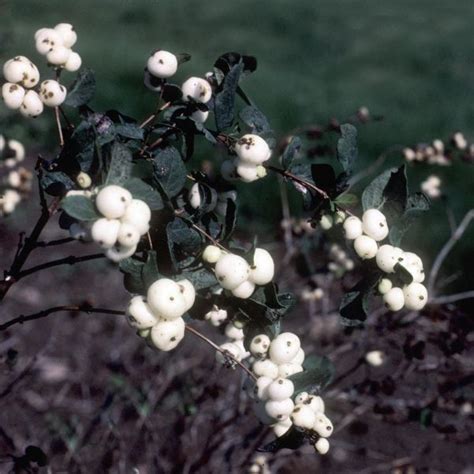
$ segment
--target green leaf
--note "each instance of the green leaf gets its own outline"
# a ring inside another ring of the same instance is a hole
[[[357,205],[359,201],[359,199],[357,195],[349,193],[345,193],[338,196],[337,197],[334,202],[339,206],[343,207],[344,208],[351,208]]]
[[[221,91],[216,94],[214,104],[214,111],[217,130],[223,130],[231,126],[234,120],[235,110],[235,101],[236,93],[240,77],[244,67],[243,63],[239,63],[234,65],[224,79]]]
[[[292,164],[294,159],[297,158],[302,146],[301,138],[297,137],[291,137],[289,142],[286,147],[281,157],[281,163],[284,169],[290,168]]]
[[[202,239],[202,235],[188,225],[183,219],[176,217],[174,220],[167,224],[166,229],[170,250],[175,258],[175,261],[179,261],[184,257],[195,254],[200,250]]]
[[[289,379],[293,382],[295,389],[295,395],[301,392],[305,391],[309,393],[318,393],[325,389],[332,380],[335,372],[334,364],[326,357],[312,355],[307,357],[303,365],[304,371],[290,376]]]
[[[87,104],[94,96],[96,88],[95,76],[92,70],[86,69],[81,71],[73,85],[69,87],[67,97],[64,104],[73,107],[79,107]]]
[[[116,134],[124,138],[134,139],[138,140],[142,140],[144,136],[144,129],[139,126],[138,124],[134,123],[124,123],[122,124],[115,124],[115,130]]]
[[[280,437],[258,449],[259,452],[269,452],[274,453],[282,449],[289,449],[294,450],[300,448],[304,444],[305,440],[305,436],[304,432],[293,425],[289,430]]]
[[[237,220],[237,208],[236,204],[233,199],[227,199],[226,213],[224,223],[221,234],[221,240],[225,242],[230,238],[235,228]]]
[[[151,210],[160,210],[164,207],[162,198],[160,194],[151,186],[140,179],[132,177],[127,180],[123,185],[123,187],[129,190],[132,195],[134,199],[138,199],[143,201],[147,203]]]
[[[413,282],[413,275],[400,263],[396,263],[394,267],[394,273],[395,278],[399,279],[404,285],[407,285]]]
[[[352,170],[353,164],[357,157],[358,152],[357,147],[357,129],[353,125],[349,124],[342,124],[340,127],[341,136],[337,143],[337,157],[343,168],[349,174]]]
[[[174,147],[169,146],[158,151],[153,159],[154,174],[154,178],[159,184],[164,193],[170,198],[174,197],[181,191],[184,186],[186,181],[187,171],[180,154]]]
[[[43,174],[41,178],[41,185],[44,190],[49,194],[53,196],[62,196],[69,190],[73,189],[75,185],[74,181],[65,173],[60,171],[43,171]]]
[[[100,218],[100,216],[97,212],[94,204],[91,199],[84,196],[73,195],[66,197],[62,200],[61,205],[62,209],[70,216],[76,219],[83,221],[87,221],[94,220]]]
[[[189,271],[183,272],[179,275],[179,279],[188,279],[193,285],[196,291],[213,287],[217,285],[218,283],[214,273],[205,267],[201,267],[193,271]]]
[[[143,283],[142,276],[142,271],[144,264],[144,262],[135,259],[131,257],[123,260],[119,263],[119,267],[120,271],[124,274],[124,285],[127,290],[131,293],[135,293],[143,295],[146,295],[147,288],[145,288]]]
[[[382,206],[384,201],[383,194],[385,188],[393,172],[397,171],[396,167],[385,171],[374,179],[365,189],[362,195],[362,202],[363,210],[365,211],[369,209],[378,208]]]
[[[246,106],[240,111],[239,116],[244,123],[251,128],[252,133],[259,135],[266,133],[271,132],[271,128],[269,123],[266,117],[257,107],[253,106]]]
[[[160,273],[158,269],[157,256],[155,251],[148,251],[147,255],[147,259],[141,270],[141,276],[144,288],[148,289],[155,281],[164,277]]]
[[[111,156],[109,167],[105,184],[109,185],[110,184],[122,185],[127,181],[131,174],[132,166],[132,154],[128,148],[118,142],[115,142],[110,150]]]

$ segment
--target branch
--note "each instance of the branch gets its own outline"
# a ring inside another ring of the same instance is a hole
[[[185,329],[198,337],[207,343],[217,351],[224,355],[225,357],[230,359],[243,369],[255,382],[257,379],[256,375],[250,370],[240,361],[236,359],[233,355],[217,346],[214,342],[195,329],[187,325],[186,324]]]
[[[102,253],[98,253],[79,257],[74,256],[70,256],[55,260],[44,263],[24,270],[17,274],[16,281],[17,281],[27,276],[42,270],[53,267],[68,264],[66,265],[71,265],[87,261],[103,258],[106,256]]]
[[[430,303],[428,304],[439,304],[439,305],[452,303],[463,300],[468,299],[474,298],[474,290],[458,293],[451,295],[445,295],[437,297],[428,302]]]
[[[442,265],[447,256],[450,252],[456,243],[460,240],[474,216],[474,209],[470,209],[466,214],[461,222],[457,228],[445,244],[437,256],[433,264],[430,274],[428,282],[428,293],[432,294],[437,276]]]
[[[66,237],[68,238],[59,239],[46,242],[42,242],[40,241],[36,242],[36,247],[38,248],[42,248],[47,247],[60,245],[73,242],[76,242],[77,240],[71,237]]]
[[[30,315],[21,315],[6,322],[0,325],[0,331],[3,331],[16,324],[22,324],[26,322],[44,318],[54,313],[63,312],[84,312],[90,314],[103,314],[122,315],[126,314],[122,311],[103,308],[95,308],[86,303],[79,305],[66,305],[53,307]]]

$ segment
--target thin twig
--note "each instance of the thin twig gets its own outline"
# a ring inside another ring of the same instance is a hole
[[[62,148],[64,145],[64,139],[62,129],[59,112],[59,107],[56,106],[55,109],[55,114],[56,122],[58,130],[59,135],[60,147]]]
[[[201,333],[192,327],[186,324],[186,330],[187,330],[201,339],[207,343],[217,351],[224,355],[226,357],[232,360],[239,366],[255,381],[257,380],[256,375],[252,372],[241,362],[228,352],[222,349],[212,341],[205,336]]]
[[[474,298],[474,290],[470,290],[470,291],[463,292],[450,295],[445,295],[434,298],[428,302],[430,303],[428,304],[439,304],[439,305],[452,303],[463,300],[467,299],[471,299]]]
[[[42,242],[40,241],[36,242],[35,246],[39,248],[42,248],[47,247],[60,245],[77,241],[78,240],[71,237],[67,238],[59,239],[46,242]]]
[[[106,308],[94,308],[87,304],[80,305],[65,305],[53,307],[30,315],[21,315],[6,322],[0,325],[0,331],[3,331],[16,324],[22,324],[26,322],[44,318],[54,313],[65,312],[84,312],[90,314],[100,314],[125,315],[124,311],[108,309]]]
[[[442,248],[435,260],[432,267],[429,278],[428,283],[428,293],[433,295],[433,291],[437,276],[442,265],[447,256],[450,252],[456,243],[460,240],[474,216],[474,209],[470,209],[466,214],[457,228]]]
[[[166,102],[164,105],[157,109],[157,111],[149,116],[149,117],[140,124],[140,128],[143,128],[156,118],[159,113],[167,109],[171,104],[171,102]],[[160,97],[161,99],[161,94]]]

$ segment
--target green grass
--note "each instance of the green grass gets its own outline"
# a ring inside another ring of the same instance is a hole
[[[474,10],[471,0],[459,0],[455,3],[436,1],[359,1],[270,0],[258,2],[247,0],[222,1],[130,0],[32,1],[0,0],[0,59],[5,59],[13,54],[25,54],[38,59],[34,52],[32,36],[37,28],[63,21],[73,22],[79,34],[77,49],[84,58],[84,64],[96,70],[99,88],[95,105],[103,109],[115,107],[138,117],[144,116],[152,109],[154,96],[142,87],[142,70],[148,53],[158,47],[192,54],[193,59],[179,70],[178,81],[191,74],[200,75],[209,70],[215,58],[223,52],[233,50],[258,56],[259,64],[257,73],[246,80],[245,88],[268,116],[275,130],[281,133],[301,124],[325,121],[331,116],[346,117],[362,104],[386,119],[382,122],[360,129],[361,169],[388,146],[443,138],[459,128],[474,140],[474,44],[472,37]],[[474,204],[471,166],[461,165],[439,171],[457,219]],[[410,245],[423,253],[423,247],[439,248],[448,235],[444,208],[435,203],[433,212],[411,234]],[[273,182],[266,185],[268,193],[260,193],[257,186],[246,187],[247,205],[252,195],[266,196],[266,205],[252,215],[257,228],[268,230],[280,213]],[[9,131],[24,135],[23,122],[1,110],[0,122]],[[34,123],[27,134],[36,142],[44,142],[44,134],[51,129],[48,121],[41,119]],[[473,249],[472,237],[458,249],[450,263],[452,270],[461,262],[461,254]],[[423,167],[410,172],[410,180],[415,183],[433,170]]]

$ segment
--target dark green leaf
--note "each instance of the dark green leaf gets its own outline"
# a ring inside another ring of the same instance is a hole
[[[334,364],[326,357],[311,355],[305,359],[305,361],[303,365],[304,371],[290,376],[289,379],[293,382],[295,389],[295,395],[301,392],[305,391],[309,393],[318,393],[325,389],[332,380],[335,372]]]
[[[91,199],[84,196],[73,195],[64,198],[61,202],[61,206],[64,211],[70,216],[76,219],[83,221],[87,221],[94,220],[100,218],[100,216],[96,210],[95,206]]]
[[[144,130],[138,124],[134,123],[124,123],[122,124],[115,124],[115,130],[116,134],[122,137],[131,139],[142,140],[144,136]]]
[[[263,133],[271,132],[271,128],[269,122],[265,116],[257,107],[253,106],[246,106],[240,111],[239,115],[241,120],[247,125],[251,128],[252,133],[260,135]]]
[[[217,130],[223,130],[231,126],[234,120],[235,110],[235,98],[240,76],[243,70],[243,63],[234,65],[224,79],[221,91],[216,94],[214,102],[214,111]]]
[[[202,267],[193,271],[187,271],[180,274],[179,277],[181,279],[185,278],[191,281],[196,291],[209,288],[217,285],[218,283],[214,273],[210,270],[206,268]]]
[[[144,287],[142,277],[142,271],[144,264],[144,262],[137,260],[133,258],[128,258],[121,261],[119,264],[120,271],[124,274],[124,285],[127,290],[131,293],[135,293],[139,294],[146,295],[147,288]]]
[[[407,285],[413,282],[413,278],[412,274],[400,263],[396,263],[398,264],[395,264],[394,269],[395,278],[399,279],[404,285]]]
[[[69,87],[67,97],[64,103],[69,106],[75,107],[79,107],[88,103],[94,96],[96,88],[96,83],[93,71],[89,69],[85,69],[79,73],[78,77],[71,87]]]
[[[237,208],[236,204],[233,199],[227,199],[226,213],[225,218],[224,225],[222,229],[222,239],[225,243],[231,236],[235,228],[237,219]]]
[[[149,251],[147,254],[147,259],[141,270],[141,275],[143,283],[144,288],[148,289],[154,282],[163,277],[160,273],[158,267],[157,260],[157,256],[155,251]]]
[[[286,147],[282,155],[281,159],[281,163],[284,169],[290,168],[294,160],[298,155],[301,149],[302,145],[301,139],[298,137],[291,137],[289,142]]]
[[[160,194],[151,186],[140,179],[131,177],[123,185],[124,188],[128,189],[131,193],[134,199],[138,199],[143,201],[147,203],[151,210],[159,210],[164,208],[163,201]]]
[[[353,164],[357,157],[358,150],[357,149],[357,130],[353,125],[349,124],[341,124],[340,129],[341,136],[337,143],[337,157],[343,168],[349,174],[352,170]]]
[[[74,181],[66,174],[60,171],[43,171],[43,174],[41,178],[41,185],[45,191],[49,194],[53,196],[62,196],[69,190],[73,189],[75,185]]]
[[[110,184],[123,185],[130,178],[132,167],[132,155],[129,149],[125,146],[117,142],[115,142],[112,147],[110,152],[111,156],[109,167],[105,184],[109,185]]]
[[[359,201],[358,196],[354,194],[347,193],[345,194],[338,195],[334,202],[338,205],[344,208],[351,208],[357,205]]]
[[[174,147],[169,146],[159,150],[155,155],[153,160],[154,172],[154,178],[159,184],[164,193],[170,198],[176,196],[182,189],[186,181],[187,171],[179,153]]]
[[[187,256],[192,255],[200,250],[202,239],[202,235],[188,225],[183,219],[177,217],[167,225],[166,230],[170,247],[170,248],[176,257],[176,252],[179,252],[179,258],[175,260],[180,260],[182,256]]]

